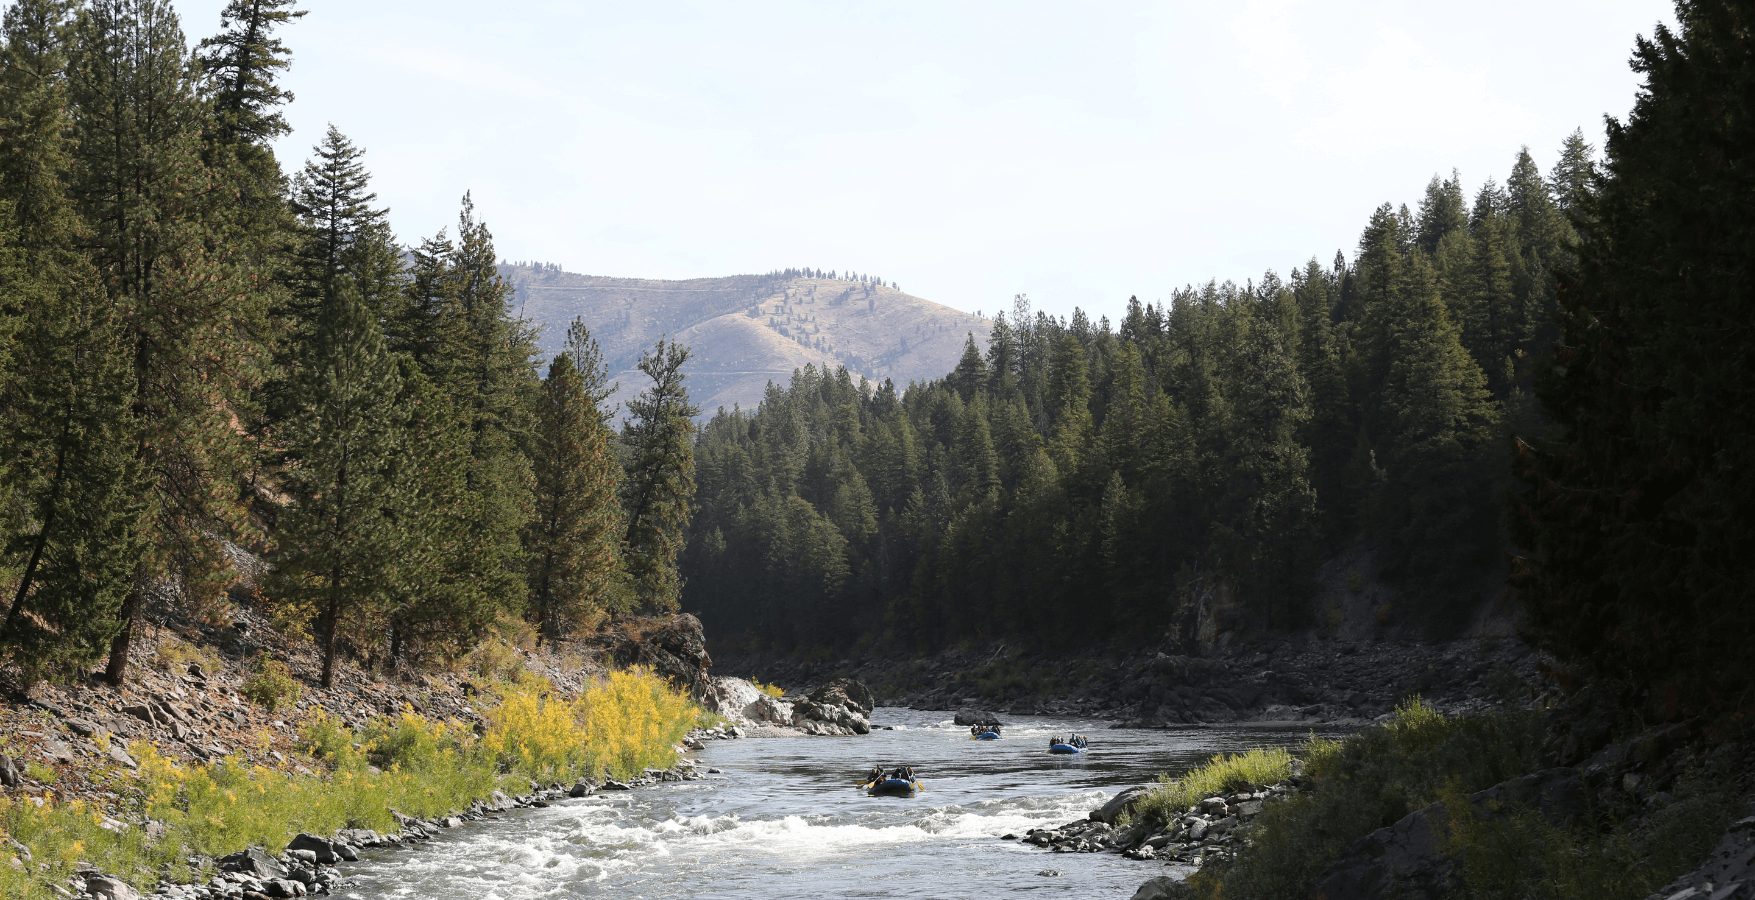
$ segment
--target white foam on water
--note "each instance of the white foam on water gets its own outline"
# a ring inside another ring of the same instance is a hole
[[[592,804],[557,807],[542,816],[542,827],[500,834],[485,828],[463,840],[444,843],[415,853],[399,854],[384,872],[396,886],[378,897],[428,896],[424,889],[443,882],[446,894],[498,900],[524,900],[574,894],[583,885],[668,867],[706,865],[739,860],[744,864],[796,864],[869,857],[871,851],[914,844],[983,841],[1079,817],[1108,796],[1100,790],[1055,796],[1019,797],[921,809],[912,817],[897,822],[892,809],[886,809],[884,822],[849,821],[845,815],[789,815],[772,819],[745,820],[736,815],[675,817],[657,821],[641,818],[622,807]]]

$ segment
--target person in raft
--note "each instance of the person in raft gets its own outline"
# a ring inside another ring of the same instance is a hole
[[[867,775],[867,784],[874,784],[882,780],[884,776],[883,769],[879,766],[873,766]]]

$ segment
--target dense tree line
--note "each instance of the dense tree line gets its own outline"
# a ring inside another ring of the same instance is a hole
[[[357,148],[333,126],[299,172],[284,174],[270,144],[288,132],[279,78],[290,58],[279,34],[301,15],[291,0],[235,0],[223,10],[221,32],[192,50],[165,0],[20,0],[6,9],[0,58],[0,430],[0,652],[28,678],[108,660],[108,679],[123,682],[138,622],[166,603],[211,604],[236,581],[235,548],[257,549],[273,567],[260,589],[282,623],[311,632],[324,650],[324,684],[344,650],[377,665],[466,653],[494,623],[524,615],[550,639],[614,613],[676,608],[676,561],[692,488],[693,410],[681,380],[687,351],[662,341],[640,363],[656,385],[631,405],[627,428],[615,434],[601,352],[582,323],[540,373],[532,328],[511,313],[512,287],[499,273],[492,235],[466,195],[456,226],[405,249],[391,232]]]
[[[1750,172],[1755,166],[1755,124],[1742,114],[1755,87],[1754,5],[1744,0],[1703,0],[1677,4],[1678,31],[1659,25],[1652,38],[1639,40],[1632,64],[1646,79],[1626,122],[1610,121],[1601,188],[1584,195],[1580,219],[1586,223],[1578,270],[1561,281],[1557,351],[1540,365],[1535,392],[1559,428],[1552,439],[1519,441],[1516,468],[1521,487],[1512,521],[1520,549],[1512,579],[1541,643],[1567,666],[1572,685],[1587,678],[1619,683],[1645,716],[1674,720],[1708,713],[1719,738],[1747,727],[1755,664],[1745,648],[1755,625],[1755,558],[1748,552],[1755,532],[1755,355],[1755,302],[1755,207],[1749,203]]]
[[[978,635],[1021,634],[1061,643],[1184,628],[1191,596],[1218,589],[1231,591],[1260,628],[1306,624],[1316,565],[1338,547],[1361,536],[1375,545],[1384,576],[1407,585],[1420,617],[1441,626],[1500,556],[1510,431],[1542,428],[1528,383],[1534,358],[1554,339],[1555,271],[1572,268],[1573,213],[1591,190],[1592,150],[1576,132],[1546,177],[1525,149],[1503,185],[1491,180],[1468,198],[1458,176],[1432,180],[1416,209],[1383,205],[1371,216],[1351,262],[1340,256],[1244,285],[1211,283],[1178,291],[1166,304],[1131,303],[1121,323],[1035,314],[1023,297],[996,320],[985,355],[969,340],[959,365],[942,380],[900,388],[806,367],[785,386],[771,385],[758,410],[721,411],[706,425],[698,452],[700,506],[685,554],[689,608],[702,610],[717,634],[745,630],[782,646],[833,644],[880,634],[930,645]]]

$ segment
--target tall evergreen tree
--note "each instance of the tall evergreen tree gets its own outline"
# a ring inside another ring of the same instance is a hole
[[[629,417],[620,436],[628,454],[622,497],[627,519],[623,561],[639,608],[653,612],[676,610],[682,583],[675,564],[691,517],[691,503],[695,490],[694,444],[698,407],[690,404],[682,370],[690,355],[688,348],[663,339],[641,357],[637,366],[653,383],[629,403]]]
[[[542,637],[552,641],[570,629],[584,625],[612,606],[620,574],[619,545],[624,532],[619,498],[620,470],[611,450],[607,411],[601,406],[616,387],[608,382],[600,348],[580,319],[568,327],[565,350],[551,362],[538,408],[535,462],[536,515],[531,524],[532,596],[533,613]]]
[[[71,87],[76,151],[71,182],[78,209],[91,231],[83,240],[117,320],[130,365],[132,446],[149,485],[145,549],[121,614],[122,625],[113,644],[107,676],[114,685],[126,678],[133,623],[147,597],[169,585],[195,600],[210,596],[226,583],[226,560],[214,536],[248,529],[237,487],[253,456],[232,421],[262,376],[263,295],[251,288],[249,247],[234,243],[229,192],[202,158],[202,139],[210,121],[181,30],[165,0],[95,0],[80,19]]]
[[[24,0],[6,10],[0,65],[0,272],[0,339],[20,338],[0,341],[13,354],[0,360],[0,497],[11,496],[4,508],[22,517],[7,527],[6,560],[18,565],[0,631],[0,640],[26,672],[87,665],[108,649],[140,550],[138,535],[144,490],[139,462],[128,442],[132,433],[129,367],[113,310],[104,302],[94,271],[75,247],[80,227],[67,200],[69,111],[65,75],[71,24],[68,4],[49,0]]]
[[[222,143],[240,142],[263,145],[291,131],[279,109],[293,100],[293,95],[278,84],[278,75],[290,65],[290,51],[275,33],[277,29],[305,15],[306,11],[293,9],[297,0],[230,0],[221,12],[222,32],[201,42],[197,54],[213,87],[215,109]]]
[[[325,300],[297,384],[295,410],[278,435],[288,449],[285,488],[293,502],[278,519],[275,560],[277,592],[287,601],[314,609],[323,658],[321,685],[333,687],[338,642],[350,613],[388,605],[396,594],[390,579],[403,567],[407,534],[387,512],[403,486],[392,481],[392,458],[410,451],[404,442],[408,411],[397,403],[401,388],[399,365],[387,348],[379,324],[357,291],[343,285]]]
[[[1563,143],[1561,155],[1549,177],[1555,193],[1555,202],[1563,214],[1572,217],[1583,215],[1597,175],[1595,160],[1595,148],[1585,140],[1582,129],[1576,129]]]

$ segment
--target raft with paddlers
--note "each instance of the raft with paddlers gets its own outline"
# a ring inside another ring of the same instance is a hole
[[[1088,742],[1084,737],[1074,734],[1064,739],[1058,736],[1050,738],[1048,753],[1066,755],[1083,753],[1088,748]]]
[[[996,723],[989,725],[978,724],[970,726],[971,738],[977,740],[996,740],[1000,739],[1000,725]]]
[[[887,771],[880,767],[874,767],[867,775],[867,780],[858,787],[872,796],[911,796],[916,792],[924,790],[924,786],[917,780],[911,767],[899,766]]]

